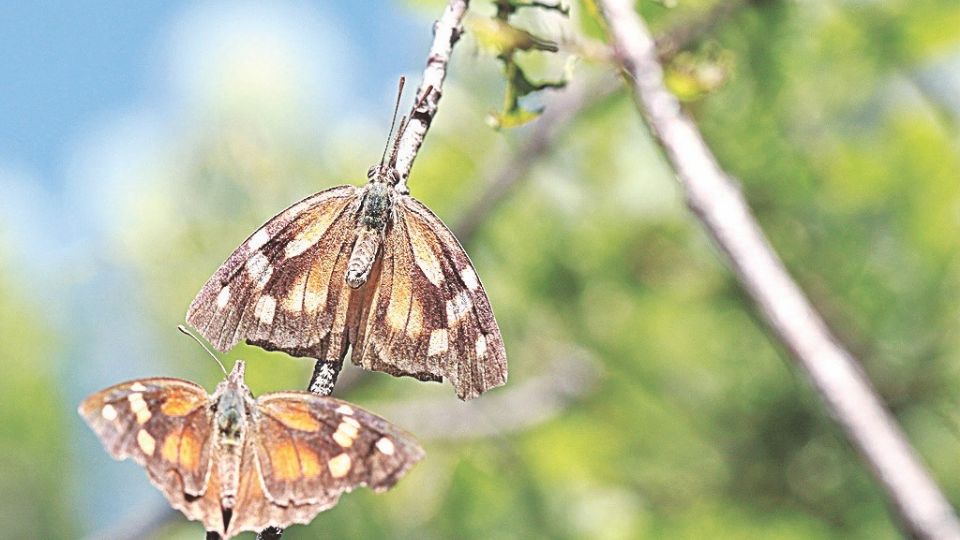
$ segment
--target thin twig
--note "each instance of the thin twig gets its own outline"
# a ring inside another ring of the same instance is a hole
[[[453,47],[463,32],[462,21],[469,4],[468,0],[450,0],[443,13],[433,27],[434,37],[422,77],[406,127],[400,136],[395,165],[401,179],[396,188],[401,191],[406,190],[406,185],[412,166],[437,110]]]
[[[371,408],[414,433],[420,438],[451,440],[478,439],[526,430],[546,422],[562,414],[571,402],[580,398],[593,389],[599,376],[597,363],[583,351],[563,356],[551,362],[541,374],[479,400],[468,402],[451,403],[449,399],[422,400],[385,404],[372,404]]]
[[[450,0],[443,13],[433,26],[434,38],[430,49],[420,85],[415,95],[414,104],[405,126],[402,130],[397,142],[395,167],[400,174],[400,181],[396,187],[401,192],[406,191],[406,182],[415,159],[437,110],[447,72],[447,68],[453,48],[462,33],[461,23],[468,8],[469,0]],[[340,372],[341,363],[325,363],[318,360],[307,389],[319,395],[328,395],[332,392]],[[257,535],[258,540],[278,540],[282,537],[283,529],[276,527],[271,527]]]
[[[681,110],[679,102],[665,87],[653,40],[630,0],[601,0],[611,36],[633,89],[638,106],[675,169],[680,186],[690,207],[727,257],[737,278],[755,301],[770,328],[809,377],[830,412],[869,466],[876,479],[886,492],[906,533],[914,538],[960,538],[960,525],[953,510],[914,452],[894,419],[884,407],[854,358],[833,337],[822,319],[787,272],[753,217],[735,181],[722,171],[692,120]]]

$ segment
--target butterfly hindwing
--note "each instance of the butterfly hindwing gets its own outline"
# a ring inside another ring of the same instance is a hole
[[[379,284],[372,300],[374,305],[354,349],[353,361],[366,368],[425,379],[449,378],[461,399],[469,399],[506,382],[506,358],[501,337],[485,292],[467,255],[454,236],[430,210],[410,196],[400,196],[396,202],[395,220],[387,233]]]
[[[334,268],[340,266],[341,251],[349,249],[355,230],[351,210],[358,204],[361,190],[353,186],[345,185],[328,189],[296,203],[269,221],[246,240],[206,283],[191,305],[186,319],[219,350],[226,351],[243,339],[270,349],[280,349],[296,355],[309,356],[315,354],[336,324],[335,317],[341,295],[335,286],[343,279],[334,279]]]

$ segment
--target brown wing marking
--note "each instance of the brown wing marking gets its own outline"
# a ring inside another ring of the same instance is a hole
[[[461,399],[471,399],[491,388],[504,384],[507,376],[506,356],[501,337],[486,294],[467,255],[454,236],[432,212],[413,198],[404,196],[397,199],[395,218],[388,232],[380,286],[375,296],[376,307],[366,321],[361,342],[355,347],[354,362],[366,368],[427,380],[450,379]]]
[[[328,189],[296,203],[269,221],[246,240],[206,283],[192,303],[187,315],[188,322],[200,331],[218,350],[226,351],[242,338],[270,349],[281,349],[294,354],[309,356],[325,337],[335,318],[329,311],[331,274],[343,244],[352,241],[353,225],[351,218],[363,190],[347,185]]]

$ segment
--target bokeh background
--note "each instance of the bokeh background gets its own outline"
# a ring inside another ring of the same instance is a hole
[[[439,115],[413,170],[411,191],[456,229],[504,167],[523,168],[517,183],[465,240],[497,314],[510,357],[511,382],[470,405],[459,403],[449,387],[348,370],[336,394],[386,416],[418,435],[429,455],[393,491],[378,495],[361,489],[286,537],[497,538],[892,538],[900,535],[880,493],[807,384],[752,313],[751,306],[684,205],[666,166],[626,94],[589,91],[570,121],[560,125],[542,152],[527,152],[538,124],[497,132],[487,126],[488,115],[500,106],[505,83],[496,59],[469,35],[456,49]],[[114,382],[150,375],[182,376],[212,389],[222,374],[205,353],[175,330],[195,292],[234,247],[271,215],[305,195],[344,182],[360,183],[382,150],[397,79],[402,73],[417,81],[442,2],[201,1],[62,1],[0,4],[0,536],[7,538],[199,538],[202,528],[170,512],[137,465],[113,462],[74,411],[81,398]],[[865,369],[951,500],[960,504],[960,69],[960,4],[953,0],[840,0],[735,2],[719,16],[713,1],[642,1],[638,7],[658,34],[716,16],[668,66],[668,74],[726,169],[740,179],[751,205],[788,267]],[[603,36],[589,9],[574,1],[570,19],[530,12],[518,24],[565,43],[559,55],[522,55],[532,78],[561,78],[575,55],[574,82],[603,89],[614,73],[597,52]],[[305,386],[311,362],[241,346],[223,358],[245,358],[254,393]],[[563,92],[543,92],[528,106],[551,105]],[[492,14],[490,3],[474,0],[475,17]]]

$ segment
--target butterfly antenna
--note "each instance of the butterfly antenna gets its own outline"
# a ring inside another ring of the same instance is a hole
[[[405,116],[401,120],[399,128],[397,130],[397,135],[393,142],[389,164],[391,166],[395,166],[397,157],[399,150],[400,140],[406,128],[409,119]],[[430,95],[433,90],[432,84],[430,85],[419,99],[414,105],[414,111],[415,111],[421,108],[425,102],[426,98]]]
[[[383,166],[387,153],[388,148],[390,148],[390,142],[393,135],[393,131],[396,121],[396,116],[398,112],[403,90],[405,83],[405,77],[401,76],[399,80],[398,89],[394,112],[393,112],[390,129],[387,140],[385,145],[383,154],[381,158],[380,165]]]
[[[408,118],[405,116],[401,118],[401,119],[397,133],[397,137],[394,139],[390,156],[391,156],[388,164],[392,167],[396,166],[397,154],[398,154],[401,137],[407,125]]]
[[[182,333],[190,337],[200,345],[216,362],[221,368],[224,374],[227,375],[227,371],[219,358],[196,336],[191,332],[183,325],[178,325],[178,330]]]

